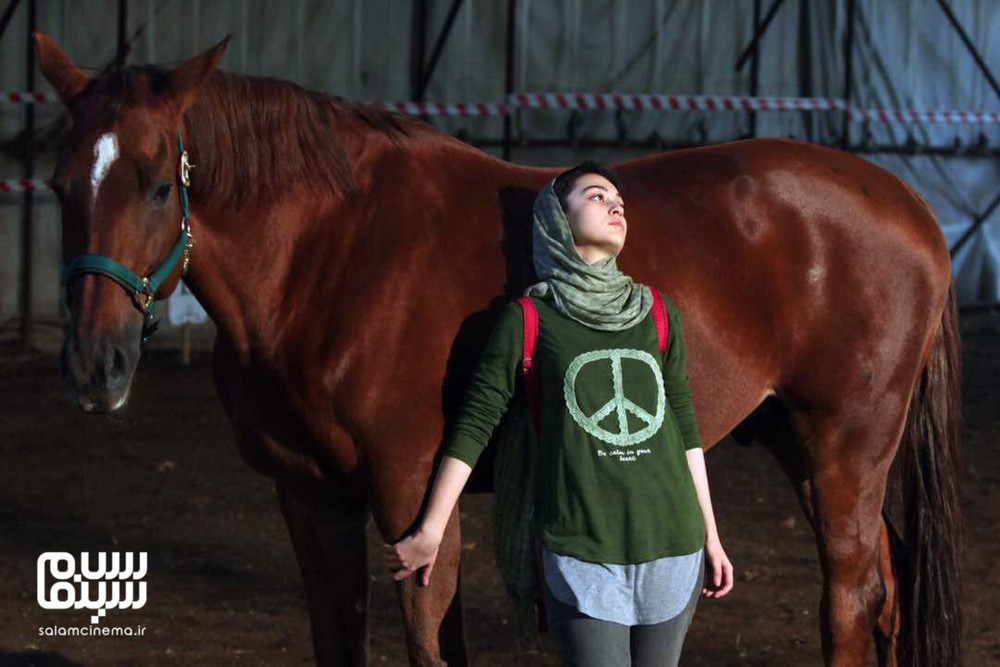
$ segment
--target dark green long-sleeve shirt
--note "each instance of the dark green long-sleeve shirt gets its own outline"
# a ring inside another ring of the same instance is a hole
[[[541,431],[535,497],[535,528],[549,550],[588,561],[606,563],[639,563],[667,556],[688,554],[704,546],[704,522],[684,450],[702,446],[689,389],[681,311],[664,295],[669,319],[669,343],[666,355],[660,355],[653,312],[633,327],[618,331],[597,331],[565,316],[546,301],[535,297],[540,329],[534,357],[540,376]],[[501,314],[479,360],[443,453],[474,466],[513,396],[523,348],[523,315],[520,306],[512,301]]]

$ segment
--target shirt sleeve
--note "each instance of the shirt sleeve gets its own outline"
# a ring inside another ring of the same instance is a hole
[[[668,402],[676,418],[684,443],[685,450],[703,447],[695,415],[687,370],[687,354],[683,331],[683,314],[676,307],[668,308],[669,322],[669,342],[663,369],[665,391]]]
[[[518,302],[511,302],[502,310],[479,359],[458,411],[452,430],[443,447],[443,454],[462,460],[473,467],[487,445],[494,430],[500,421],[515,390],[516,377],[520,367],[524,340],[523,325],[523,312]]]

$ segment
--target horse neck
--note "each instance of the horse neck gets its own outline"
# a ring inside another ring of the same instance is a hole
[[[192,235],[196,241],[186,282],[217,326],[221,336],[230,343],[243,361],[272,354],[279,338],[280,329],[286,325],[287,310],[281,307],[290,295],[290,282],[302,258],[322,259],[325,273],[334,277],[346,260],[356,216],[337,214],[348,206],[364,202],[364,188],[350,197],[333,193],[318,193],[307,188],[291,188],[271,201],[257,201],[241,206],[223,206],[217,202],[231,200],[230,192],[191,192]],[[366,159],[371,156],[372,147],[385,139],[362,123],[351,124],[342,118],[334,130],[353,169],[357,170],[362,151]],[[331,219],[339,220],[336,229],[327,224],[319,231],[318,226]],[[323,245],[316,248],[318,238]]]

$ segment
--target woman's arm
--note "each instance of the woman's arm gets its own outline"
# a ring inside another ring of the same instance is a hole
[[[502,312],[478,361],[448,438],[442,449],[443,456],[433,481],[427,508],[417,531],[394,544],[384,544],[385,563],[398,582],[424,566],[422,582],[427,585],[447,523],[472,470],[504,413],[515,390],[516,378],[523,350],[523,314],[519,304],[511,302]]]
[[[385,562],[387,567],[394,572],[393,579],[399,581],[409,576],[420,567],[424,567],[422,582],[424,586],[428,585],[435,560],[449,518],[472,471],[472,467],[462,460],[448,456],[444,456],[436,475],[426,513],[417,532],[392,545],[385,544]]]
[[[700,507],[704,518],[706,533],[705,547],[706,555],[706,566],[711,568],[711,580],[701,591],[707,597],[724,597],[733,587],[733,567],[721,544],[717,529],[711,500],[703,449],[697,446],[686,450],[687,463],[695,486]]]
[[[704,519],[706,536],[706,543],[720,540],[719,538],[712,505],[704,457],[704,451],[699,447],[686,450],[687,463],[694,483]]]
[[[663,365],[663,376],[666,398],[675,417],[684,443],[685,450],[702,447],[699,429],[695,414],[687,369],[687,355],[682,312],[671,307],[668,311],[670,318],[668,350]]]
[[[683,439],[687,462],[704,519],[706,537],[705,541],[706,567],[710,569],[711,576],[701,591],[707,597],[722,597],[730,591],[733,585],[733,567],[721,544],[715,520],[704,457],[704,452],[695,415],[687,368],[687,353],[684,333],[683,312],[671,306],[670,340],[663,370],[666,397],[675,416]]]

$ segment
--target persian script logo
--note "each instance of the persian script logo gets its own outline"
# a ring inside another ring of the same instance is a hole
[[[40,606],[46,609],[89,609],[98,612],[90,617],[90,623],[95,624],[106,615],[107,609],[139,609],[146,604],[146,582],[141,581],[147,574],[147,552],[138,552],[138,568],[134,568],[134,553],[96,553],[97,566],[93,567],[90,552],[80,553],[80,572],[77,572],[77,562],[72,554],[65,552],[46,552],[39,557],[37,563],[37,600]],[[46,574],[55,581],[48,585]]]

